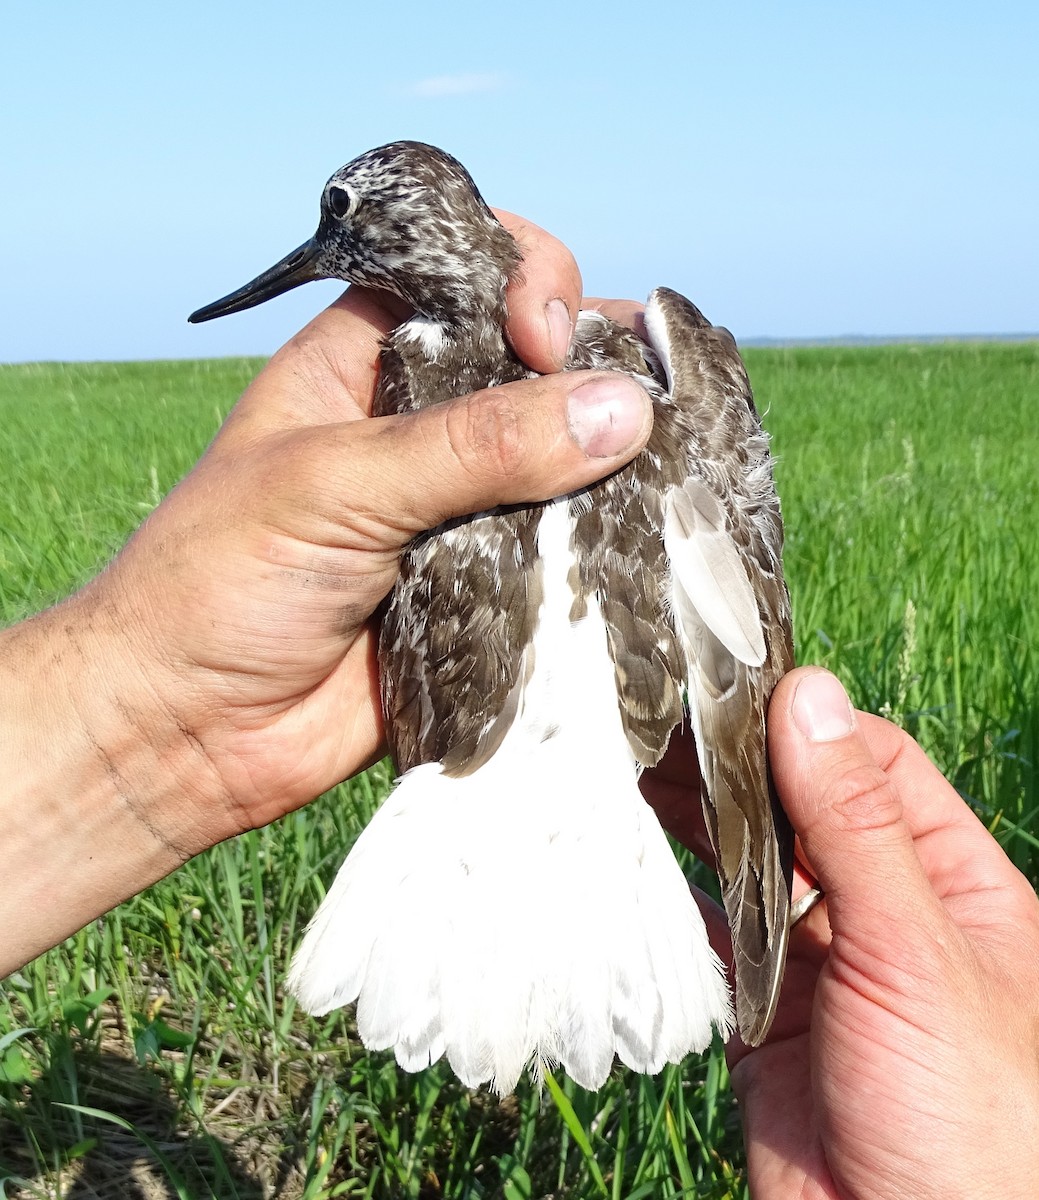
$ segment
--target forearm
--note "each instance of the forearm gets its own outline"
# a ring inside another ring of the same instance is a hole
[[[89,591],[0,634],[0,827],[3,831],[3,867],[0,876],[0,977],[12,971],[116,904],[170,872],[221,833],[204,829],[202,793],[207,772],[189,738],[168,718],[136,667],[127,661],[125,640]]]

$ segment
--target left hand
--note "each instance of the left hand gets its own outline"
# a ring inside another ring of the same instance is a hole
[[[777,687],[769,712],[770,754],[777,790],[827,898],[791,931],[786,977],[773,1027],[764,1044],[752,1050],[733,1037],[727,1054],[744,1121],[751,1192],[756,1197],[880,1200],[1039,1195],[1039,1148],[1023,1131],[1039,1127],[1039,900],[980,822],[907,734],[877,717],[852,711],[835,678],[816,668],[792,671]],[[666,761],[662,779],[647,778],[647,788],[676,832],[703,850],[697,780],[688,755]],[[707,910],[717,950],[724,947],[724,918]]]

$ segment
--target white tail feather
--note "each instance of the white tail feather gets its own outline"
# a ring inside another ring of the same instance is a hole
[[[637,769],[622,731],[602,621],[594,600],[579,625],[569,623],[569,518],[563,501],[547,507],[539,533],[546,596],[534,649],[535,659],[519,717],[490,761],[470,776],[448,778],[437,763],[415,767],[404,776],[358,840],[319,909],[291,968],[289,986],[306,1010],[320,1014],[357,999],[357,1030],[369,1048],[393,1048],[402,1067],[417,1071],[444,1054],[463,1083],[508,1093],[528,1064],[535,1074],[556,1061],[585,1088],[604,1084],[615,1055],[636,1070],[652,1073],[709,1043],[713,1029],[732,1023],[727,986],[695,903],[654,814],[637,791]]]

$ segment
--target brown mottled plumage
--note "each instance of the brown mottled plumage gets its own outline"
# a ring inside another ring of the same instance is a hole
[[[738,661],[705,629],[687,685],[703,780],[703,802],[733,941],[738,1027],[745,1043],[756,1046],[766,1035],[774,1014],[785,963],[793,860],[793,833],[772,787],[765,746],[765,713],[775,684],[794,666],[790,604],[782,570],[783,531],[778,500],[774,492],[767,439],[761,429],[748,378],[733,337],[725,329],[713,327],[687,299],[669,291],[661,299],[666,321],[682,335],[670,338],[671,394],[676,407],[684,414],[687,451],[696,462],[695,470],[717,501],[726,534],[736,546],[756,600],[766,656],[758,668]]]
[[[463,1080],[508,1090],[524,1066],[559,1060],[580,1083],[599,1087],[614,1056],[651,1072],[698,1046],[728,1017],[703,929],[654,818],[634,789],[638,771],[659,761],[688,704],[702,767],[703,798],[734,941],[738,1023],[743,1040],[757,1044],[771,1023],[785,960],[793,837],[771,790],[765,752],[765,709],[774,684],[792,664],[789,605],[781,570],[782,529],[768,451],[735,342],[677,293],[658,288],[646,308],[649,346],[596,312],[578,320],[568,367],[623,369],[639,379],[654,400],[654,429],[644,453],[605,481],[560,500],[455,520],[414,540],[381,621],[380,666],[386,729],[403,778],[350,854],[297,955],[290,983],[308,1008],[319,1013],[359,997],[358,1026],[370,1046],[394,1046],[400,1063],[414,1070],[446,1053]],[[363,154],[328,181],[316,236],[258,279],[190,318],[201,320],[246,308],[312,278],[329,276],[388,289],[412,305],[417,315],[387,337],[374,414],[400,413],[530,375],[504,341],[505,289],[520,255],[460,164],[436,148],[403,141]],[[489,927],[492,897],[516,888],[514,927]],[[596,929],[573,909],[598,904],[606,929]]]

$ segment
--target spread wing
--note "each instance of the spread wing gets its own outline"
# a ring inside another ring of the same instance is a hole
[[[775,684],[793,664],[790,607],[781,567],[782,525],[772,478],[768,442],[758,420],[744,368],[731,334],[710,325],[690,302],[665,288],[652,295],[645,318],[650,341],[667,377],[679,439],[689,447],[688,474],[666,496],[664,542],[671,570],[673,614],[687,662],[688,700],[704,783],[703,801],[733,940],[738,1024],[743,1041],[755,1046],[765,1037],[774,1013],[786,959],[794,836],[771,786],[765,744],[767,705]]]

